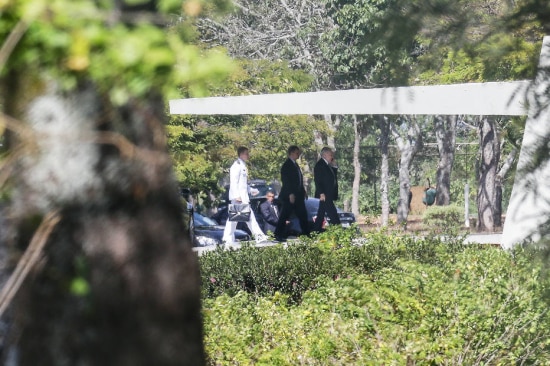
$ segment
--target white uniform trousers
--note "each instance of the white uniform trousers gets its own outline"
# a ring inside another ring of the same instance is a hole
[[[246,224],[247,224],[252,234],[257,242],[262,242],[267,240],[267,236],[263,232],[259,226],[257,222],[255,217],[254,212],[251,212],[250,219]],[[235,237],[234,235],[236,228],[238,222],[232,221],[227,220],[225,227],[223,236],[222,241],[228,244],[235,242]],[[232,201],[233,204],[241,202]]]

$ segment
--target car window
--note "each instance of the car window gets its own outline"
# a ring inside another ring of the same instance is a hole
[[[272,191],[276,192],[276,196],[277,194],[276,189],[270,184],[267,183],[263,180],[250,180],[249,183],[250,187],[253,188],[257,189],[259,192],[259,194],[253,197],[259,198],[257,197],[265,197],[268,191]]]
[[[307,209],[308,213],[316,214],[318,210],[319,204],[319,199],[315,198],[310,198],[305,201],[306,207],[306,211]],[[336,207],[338,213],[339,212],[343,212],[340,208]]]
[[[195,212],[193,218],[195,222],[195,226],[208,226],[219,225],[213,219],[206,217]]]

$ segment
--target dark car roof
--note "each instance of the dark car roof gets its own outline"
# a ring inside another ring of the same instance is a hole
[[[258,195],[254,196],[250,196],[251,201],[252,200],[265,199],[266,195],[268,191],[273,191],[275,194],[275,196],[278,196],[278,191],[275,185],[271,183],[267,183],[264,179],[252,179],[248,181],[249,186],[253,188],[258,189],[259,191]],[[224,188],[225,190],[222,196],[222,200],[227,202],[229,193],[229,185],[225,185]]]

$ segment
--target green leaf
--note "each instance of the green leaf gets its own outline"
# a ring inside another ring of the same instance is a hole
[[[82,297],[88,295],[90,292],[90,288],[88,283],[84,278],[80,277],[77,277],[72,280],[70,287],[70,291],[73,295]]]

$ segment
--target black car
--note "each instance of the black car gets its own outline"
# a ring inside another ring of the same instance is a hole
[[[275,195],[275,203],[278,203],[277,199],[278,193],[277,187],[273,184],[268,183],[262,179],[251,179],[248,183],[251,188],[259,191],[259,193],[255,195],[249,195],[251,209],[255,214],[256,221],[260,227],[263,227],[263,220],[260,214],[259,209],[260,204],[264,202],[266,199],[267,192],[272,191]],[[228,216],[227,205],[229,202],[228,196],[229,186],[225,185],[225,194],[222,197],[222,204],[218,206],[218,210],[211,218],[221,225],[225,225]],[[250,231],[245,223],[239,223],[237,228],[248,232]]]
[[[250,200],[252,205],[258,205],[266,199],[266,195],[269,190],[275,193],[276,198],[278,194],[278,190],[276,185],[272,183],[271,184],[262,179],[252,179],[247,182],[251,189],[256,189],[259,193],[255,195],[249,195]],[[228,205],[229,201],[229,185],[224,185],[224,192],[221,198],[221,201]]]
[[[198,247],[213,246],[222,244],[222,239],[225,226],[220,225],[215,221],[196,212],[193,212],[193,246]],[[250,241],[251,237],[247,232],[237,229],[235,232],[235,241]]]
[[[308,219],[310,230],[312,230],[316,217],[319,205],[319,198],[308,198],[305,202]],[[356,222],[354,214],[350,212],[345,212],[338,208],[337,209],[338,215],[339,215],[342,227],[348,227],[352,224]],[[299,222],[297,218],[295,216],[291,217],[291,218],[288,230],[289,235],[297,235],[301,234],[301,230]],[[323,227],[330,223],[329,218],[325,216],[326,223],[323,224]]]

